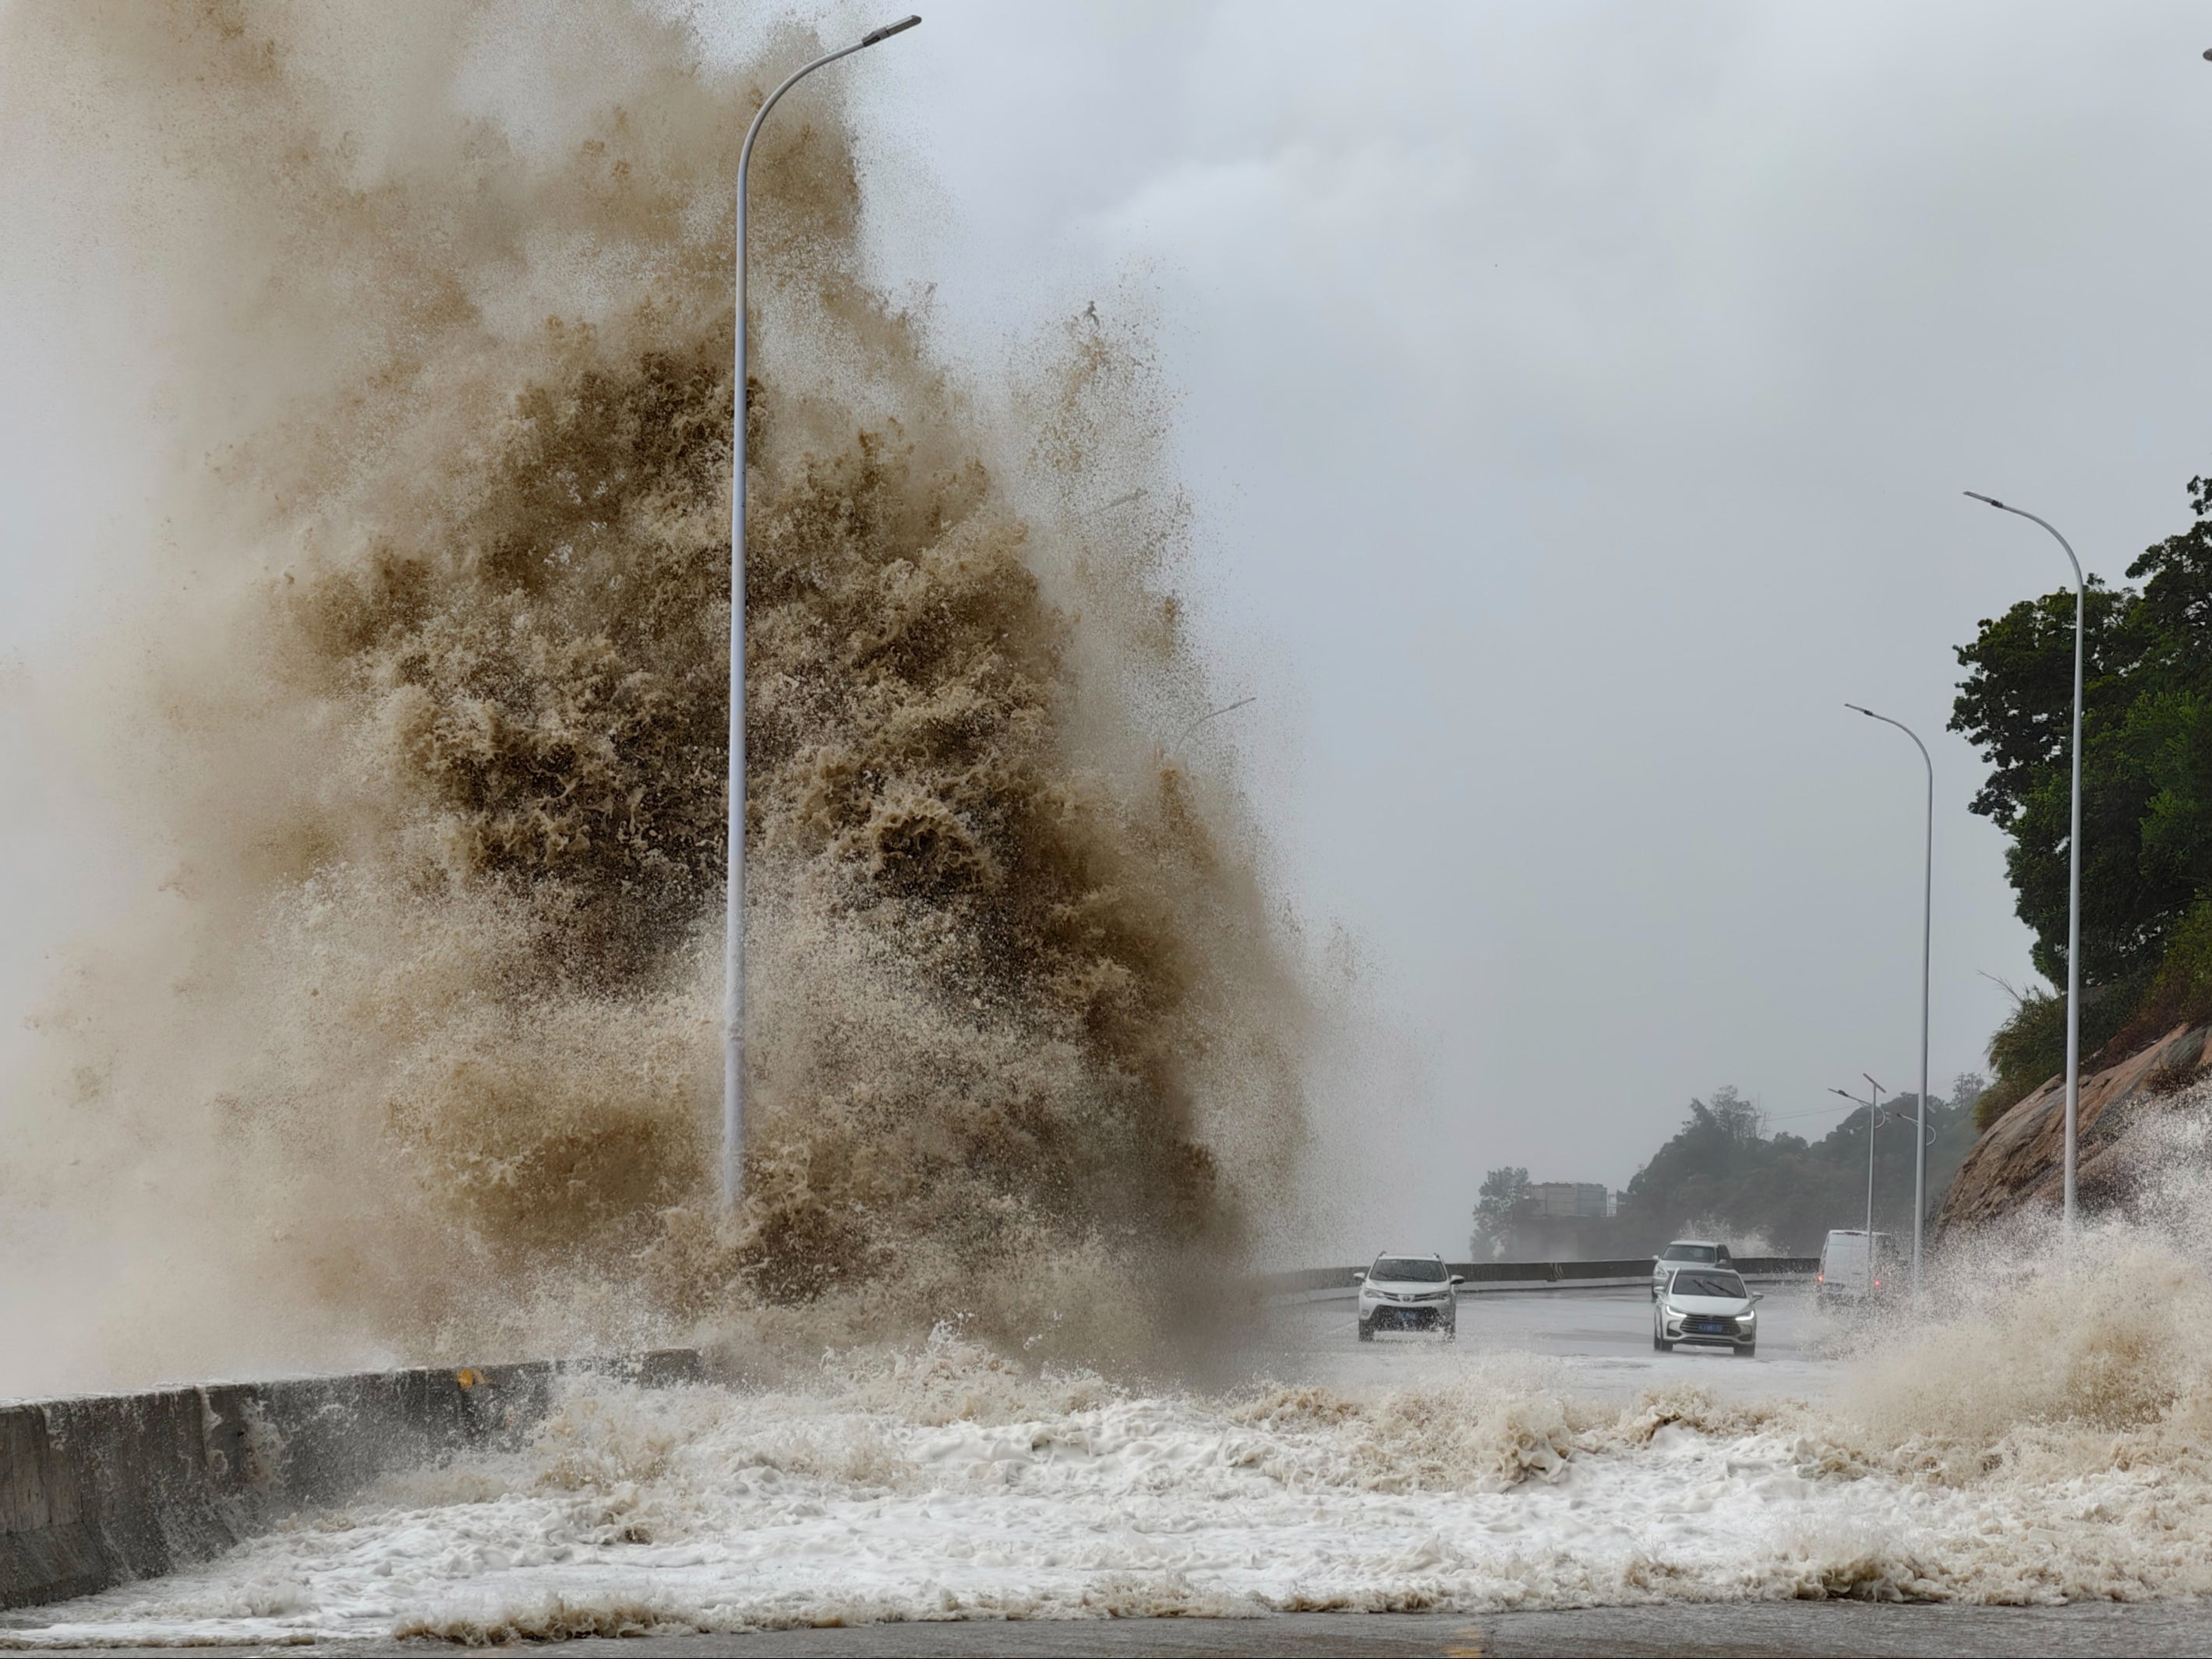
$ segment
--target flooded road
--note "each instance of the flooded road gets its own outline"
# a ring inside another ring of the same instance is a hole
[[[1388,1386],[1419,1377],[1451,1376],[1471,1356],[1510,1352],[1559,1360],[1578,1390],[1594,1397],[1626,1401],[1647,1389],[1686,1382],[1734,1399],[1785,1394],[1808,1399],[1822,1397],[1834,1383],[1841,1333],[1813,1307],[1808,1285],[1759,1285],[1761,1334],[1756,1356],[1749,1358],[1719,1349],[1680,1346],[1669,1354],[1655,1352],[1650,1342],[1651,1302],[1648,1291],[1638,1287],[1462,1295],[1457,1341],[1450,1344],[1428,1334],[1380,1334],[1368,1345],[1357,1342],[1352,1297],[1279,1304],[1269,1310],[1269,1340],[1255,1361],[1271,1374],[1340,1387]]]
[[[1348,1297],[1276,1304],[1260,1324],[1237,1380],[1198,1390],[1023,1367],[945,1330],[924,1346],[824,1355],[817,1373],[767,1388],[705,1384],[646,1390],[605,1377],[574,1377],[526,1446],[392,1479],[337,1510],[299,1518],[202,1567],[62,1605],[0,1615],[0,1644],[88,1646],[529,1642],[623,1637],[625,1652],[708,1652],[739,1636],[764,1653],[1591,1652],[2194,1650],[2203,1620],[2179,1604],[2212,1590],[2211,1509],[2194,1396],[2115,1427],[2034,1408],[2025,1382],[2043,1375],[2078,1401],[2082,1370],[2046,1334],[2079,1324],[2080,1281],[2006,1304],[2017,1330],[1931,1325],[1854,1349],[1790,1286],[1766,1295],[1759,1355],[1650,1348],[1649,1295],[1640,1288],[1468,1297],[1455,1343],[1416,1336],[1357,1342]],[[2012,1389],[1984,1408],[1969,1384],[1985,1372]],[[2095,1333],[2081,1356],[2108,1368],[2115,1341]],[[1875,1615],[1836,1606],[1867,1601],[1936,1604]]]

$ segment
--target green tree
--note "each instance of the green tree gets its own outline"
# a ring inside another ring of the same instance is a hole
[[[1763,1135],[1759,1112],[1733,1089],[1722,1089],[1708,1101],[1693,1101],[1680,1128],[1631,1180],[1623,1195],[1623,1218],[1633,1218],[1637,1243],[1650,1249],[1676,1235],[1693,1220],[1723,1226],[1732,1243],[1756,1234],[1789,1255],[1814,1255],[1829,1229],[1863,1225],[1867,1195],[1869,1113],[1863,1107],[1850,1114],[1817,1143],[1788,1133]],[[1917,1095],[1906,1093],[1882,1103],[1883,1121],[1874,1132],[1875,1225],[1903,1236],[1911,1231]],[[1972,1102],[1981,1079],[1961,1079],[1954,1101],[1930,1100],[1926,1119],[1931,1135],[1926,1172],[1927,1202],[1932,1214],[1972,1139]]]
[[[1488,1170],[1480,1188],[1470,1242],[1470,1257],[1475,1260],[1494,1260],[1504,1246],[1514,1212],[1525,1200],[1529,1184],[1529,1172],[1525,1167],[1506,1166]]]
[[[1975,642],[1957,653],[1967,670],[1949,724],[1982,748],[1992,769],[1969,809],[1995,822],[2011,839],[2006,860],[2020,917],[2036,934],[2032,957],[2037,970],[2055,984],[2064,980],[2069,909],[2071,686],[2075,599],[2070,590],[2017,603],[2000,617],[1982,623]],[[2084,985],[2102,984],[2140,965],[2145,948],[2154,948],[2159,919],[2178,896],[2143,875],[2138,828],[2148,798],[2114,752],[2113,737],[2124,721],[2139,641],[2127,618],[2133,594],[2092,580],[2085,611],[2083,948]]]
[[[2086,1045],[2149,1034],[2136,1029],[2147,1019],[2190,1017],[2205,999],[2197,968],[2172,959],[2185,921],[2212,899],[2212,478],[2190,483],[2194,525],[2148,550],[2126,573],[2141,588],[2090,585],[2086,610],[2083,759],[2082,974]],[[1992,769],[1972,809],[2005,830],[2018,915],[2035,932],[2034,967],[2054,985],[2064,980],[2068,910],[2073,594],[2063,591],[2015,605],[1957,653],[1966,672],[1950,723],[1982,749]],[[2000,1084],[1982,1098],[1984,1116],[2008,1104],[2056,1069],[2053,1036],[2063,1030],[2063,1004],[2032,989],[1991,1045]]]

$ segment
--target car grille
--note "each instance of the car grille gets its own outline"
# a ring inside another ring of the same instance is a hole
[[[1686,1317],[1682,1323],[1686,1334],[1734,1336],[1739,1334],[1737,1320],[1728,1317],[1697,1316]]]

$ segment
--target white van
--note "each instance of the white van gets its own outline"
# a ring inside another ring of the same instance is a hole
[[[1863,1230],[1833,1230],[1827,1233],[1821,1253],[1816,1287],[1816,1304],[1825,1307],[1856,1304],[1885,1295],[1894,1286],[1888,1284],[1892,1264],[1891,1235],[1882,1232],[1869,1233]]]

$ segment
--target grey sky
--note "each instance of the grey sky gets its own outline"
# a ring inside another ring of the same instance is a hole
[[[2027,501],[2069,530],[2090,567],[2115,580],[2145,543],[2185,523],[2185,480],[2209,469],[2200,200],[2212,114],[2212,27],[2199,8],[2045,4],[1042,7],[950,3],[878,64],[889,128],[925,154],[952,221],[886,249],[927,268],[945,310],[971,340],[1085,298],[1133,270],[1157,304],[1203,532],[1203,580],[1224,697],[1261,691],[1247,721],[1301,904],[1350,926],[1423,1063],[1418,1116],[1444,1137],[1394,1204],[1444,1243],[1458,1236],[1482,1167],[1525,1162],[1539,1177],[1625,1180],[1698,1094],[1732,1080],[1799,1131],[1825,1132],[1862,1068],[1903,1089],[1916,1069],[1920,772],[1909,742],[1841,708],[1863,701],[1919,727],[1939,765],[1935,1076],[1974,1067],[2007,1000],[1981,973],[2029,976],[1996,832],[1963,811],[1982,769],[1946,724],[1960,644],[1984,616],[2065,575],[2041,533],[1961,499],[1969,486]]]
[[[1975,1066],[2006,1000],[1981,974],[2028,975],[1995,831],[1964,812],[1981,767],[1946,732],[1957,644],[2013,599],[2058,586],[2064,562],[2041,533],[1962,500],[1964,487],[2016,497],[2066,527],[2090,568],[2115,580],[2142,545],[2185,522],[2185,480],[2212,467],[2203,303],[2212,23],[2197,6],[2008,1],[1815,5],[1107,3],[927,0],[927,27],[846,67],[874,125],[881,262],[895,283],[933,283],[947,342],[978,366],[1056,314],[1140,301],[1157,321],[1200,532],[1195,583],[1222,697],[1260,696],[1231,717],[1300,911],[1349,930],[1406,1047],[1373,1095],[1340,1088],[1329,1109],[1373,1143],[1413,1128],[1438,1137],[1396,1187],[1370,1171],[1408,1243],[1456,1249],[1482,1169],[1511,1161],[1542,1177],[1624,1182],[1699,1093],[1733,1081],[1791,1129],[1820,1133],[1844,1108],[1824,1091],[1865,1070],[1905,1089],[1916,1067],[1920,769],[1907,741],[1841,708],[1863,701],[1919,728],[1938,763],[1936,1078]],[[35,649],[99,578],[65,552],[113,502],[65,398],[0,409],[0,660]],[[29,921],[0,975],[0,994],[20,1005],[35,980],[26,961],[71,910],[26,863],[70,836],[52,806],[11,792],[3,902]],[[8,361],[42,386],[39,319],[0,320]],[[32,718],[21,690],[0,699],[0,761],[16,766]],[[836,17],[878,22],[903,2]]]

